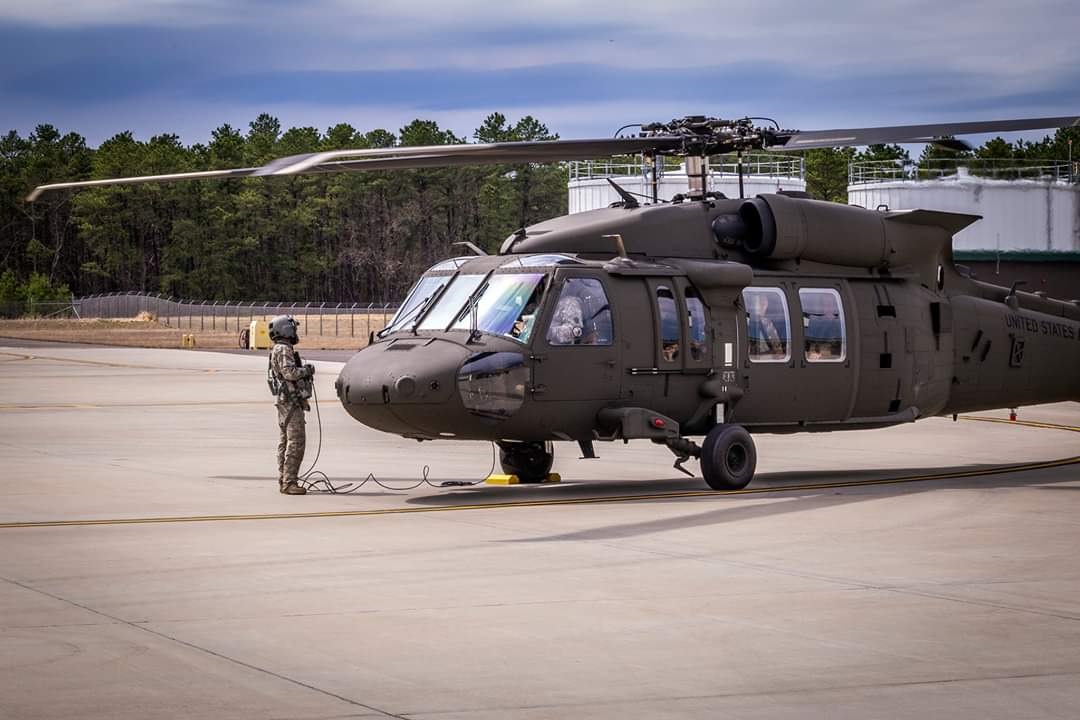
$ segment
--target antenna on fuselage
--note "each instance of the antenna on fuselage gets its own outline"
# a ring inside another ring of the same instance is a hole
[[[1016,293],[1018,286],[1027,284],[1027,281],[1023,280],[1018,280],[1013,282],[1004,300],[1005,304],[1012,310],[1017,310],[1019,306],[1019,299]]]
[[[610,176],[607,180],[619,195],[622,200],[622,205],[624,208],[631,209],[639,207],[639,204],[636,198],[629,192],[616,183]]]
[[[457,241],[450,244],[455,245],[460,245],[464,246],[478,256],[487,256],[488,253],[470,241]]]

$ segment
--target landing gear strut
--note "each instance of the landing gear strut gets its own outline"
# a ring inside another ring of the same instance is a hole
[[[517,476],[522,483],[539,483],[547,479],[553,463],[553,445],[550,441],[546,442],[515,442],[501,441],[497,443],[500,449],[500,463],[504,473]]]
[[[700,457],[702,474],[707,484],[715,490],[737,490],[746,487],[752,479],[756,468],[756,449],[750,434],[740,425],[720,424],[713,427],[705,437],[701,450]]]

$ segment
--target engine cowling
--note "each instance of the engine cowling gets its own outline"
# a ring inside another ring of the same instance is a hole
[[[721,214],[712,223],[713,232],[721,244],[739,247],[752,257],[780,260],[804,260],[830,264],[859,267],[884,268],[914,263],[924,248],[920,243],[909,243],[901,236],[908,231],[886,222],[886,214],[857,207],[779,195],[761,195],[741,203],[736,213]]]

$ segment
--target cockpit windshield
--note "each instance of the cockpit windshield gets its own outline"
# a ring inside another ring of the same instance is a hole
[[[420,279],[392,319],[378,335],[382,336],[400,330],[408,328],[438,294],[451,278],[450,274],[439,276],[425,276]]]
[[[544,273],[499,273],[492,275],[476,299],[475,319],[477,331],[509,337],[524,343],[529,342],[546,282]],[[465,306],[454,324],[453,329],[473,330],[473,313],[470,306]]]
[[[507,337],[527,344],[530,340],[553,265],[580,263],[569,256],[549,254],[512,258],[491,274],[455,272],[461,259],[457,258],[435,265],[419,280],[389,324],[379,333],[380,337],[395,332],[414,329],[431,331],[454,330],[474,331]]]
[[[561,254],[537,254],[535,255],[529,255],[511,256],[509,260],[502,266],[503,268],[518,267],[536,267],[560,265],[580,265],[582,262],[573,257]]]
[[[389,323],[378,333],[379,337],[411,327],[441,292],[459,268],[472,258],[467,255],[443,260],[430,267],[412,289]]]
[[[462,275],[458,274],[438,299],[435,304],[423,319],[418,327],[423,330],[445,330],[448,326],[457,316],[462,307],[468,299],[480,285],[485,275],[477,274]]]

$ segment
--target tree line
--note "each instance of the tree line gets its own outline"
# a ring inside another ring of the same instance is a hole
[[[971,151],[951,149],[931,144],[925,145],[918,159],[912,160],[908,151],[899,144],[872,145],[860,152],[850,147],[817,149],[795,153],[805,155],[806,189],[815,198],[847,203],[848,168],[851,163],[870,161],[895,161],[917,167],[927,167],[938,161],[960,161],[1009,160],[1042,162],[1080,159],[1080,128],[1059,128],[1053,136],[1046,136],[1038,141],[1026,141],[1021,139],[1012,144],[1000,137],[993,138]],[[1080,163],[1075,162],[1070,176],[1074,182],[1080,181]]]
[[[0,140],[0,248],[9,287],[39,277],[79,294],[124,290],[159,292],[183,298],[305,300],[336,302],[391,301],[401,297],[418,274],[440,257],[467,253],[451,244],[463,240],[493,251],[515,229],[567,211],[566,172],[560,165],[493,166],[331,174],[297,177],[213,180],[106,187],[49,193],[32,205],[22,201],[29,189],[43,183],[257,166],[279,156],[339,149],[452,144],[466,141],[428,120],[415,120],[394,134],[380,128],[364,133],[343,122],[322,133],[311,127],[282,129],[278,120],[264,113],[250,123],[246,134],[226,124],[214,130],[209,143],[186,146],[173,134],[158,135],[144,142],[123,131],[92,149],[78,133],[62,134],[50,125],[40,125],[25,139],[13,130]],[[528,115],[515,123],[494,112],[472,134],[478,143],[556,139],[546,126]]]
[[[438,259],[462,252],[452,243],[466,240],[492,252],[517,228],[567,212],[566,164],[440,168],[106,187],[48,194],[33,205],[22,200],[31,188],[44,183],[257,166],[281,156],[327,150],[449,144],[467,141],[429,120],[416,119],[394,134],[382,128],[363,132],[343,122],[322,132],[312,127],[282,128],[278,119],[264,113],[250,123],[246,132],[225,124],[215,129],[208,142],[184,146],[176,135],[164,134],[142,141],[123,131],[91,149],[81,135],[42,124],[24,138],[13,130],[0,139],[0,302],[132,290],[189,298],[345,302],[386,302],[400,299],[419,273]],[[859,153],[850,148],[805,151],[807,191],[816,197],[846,203],[847,165],[854,160],[909,159],[903,147],[873,146]],[[974,153],[981,157],[1064,159],[1067,138],[1080,139],[1080,131],[1071,128],[1037,143],[990,141]],[[472,133],[471,141],[494,142],[557,139],[544,124],[529,115],[514,123],[494,112]],[[920,161],[950,153],[929,145]]]

